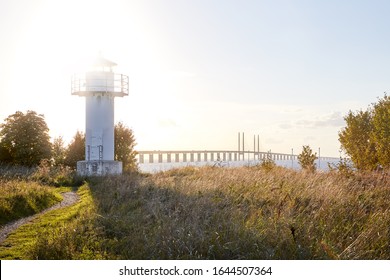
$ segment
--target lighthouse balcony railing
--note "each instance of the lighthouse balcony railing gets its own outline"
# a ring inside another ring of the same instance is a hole
[[[129,92],[129,79],[127,75],[119,74],[114,74],[110,76],[106,76],[90,77],[87,78],[85,74],[81,75],[72,75],[71,87],[71,91],[72,95],[86,95],[90,93],[111,93],[116,96],[127,96]]]

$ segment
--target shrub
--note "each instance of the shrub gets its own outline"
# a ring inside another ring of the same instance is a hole
[[[265,170],[270,170],[276,167],[276,163],[275,162],[272,158],[272,155],[270,151],[269,151],[266,156],[266,157],[262,159],[260,163],[260,167]]]
[[[354,175],[355,171],[353,167],[353,164],[350,159],[340,157],[340,161],[337,164],[333,163],[328,163],[328,167],[330,172],[338,171],[341,175],[343,175],[347,177],[352,177],[350,176]]]
[[[306,145],[307,146],[303,146],[303,150],[302,150],[301,154],[298,155],[298,161],[301,166],[303,169],[308,171],[313,172],[316,170],[316,166],[315,161],[318,157],[316,156],[316,152],[314,155],[310,147]]]

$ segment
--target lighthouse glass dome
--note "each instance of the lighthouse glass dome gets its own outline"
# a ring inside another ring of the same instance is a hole
[[[114,98],[128,96],[128,76],[114,73],[112,69],[116,64],[99,56],[91,67],[89,71],[81,74],[73,75],[71,93],[86,98],[86,120],[85,143],[85,160],[77,162],[77,170],[80,175],[94,175],[117,174],[122,172],[122,163],[114,160]]]
[[[84,73],[79,74],[75,74],[72,76],[71,87],[71,91],[72,95],[87,96],[96,93],[109,93],[115,96],[122,97],[128,95],[129,89],[129,83],[128,76],[121,74],[117,74],[112,71],[112,67],[116,65],[115,63],[111,63],[114,64],[109,66],[105,64],[99,65],[95,64],[90,70]]]

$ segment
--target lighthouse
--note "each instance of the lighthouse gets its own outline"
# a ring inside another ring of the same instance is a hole
[[[115,174],[122,174],[122,162],[114,161],[114,101],[115,97],[123,97],[128,95],[128,89],[129,81],[127,75],[114,73],[113,69],[117,64],[104,58],[99,54],[89,70],[81,74],[76,74],[72,76],[71,87],[71,94],[86,98],[85,155],[85,160],[77,162],[77,174],[85,176]]]

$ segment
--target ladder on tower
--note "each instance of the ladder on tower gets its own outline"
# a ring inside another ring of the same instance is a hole
[[[99,151],[99,161],[103,160],[103,145],[99,145],[98,147]]]

